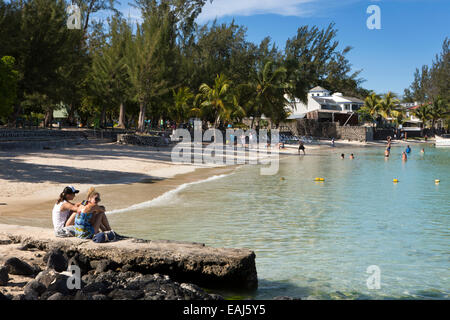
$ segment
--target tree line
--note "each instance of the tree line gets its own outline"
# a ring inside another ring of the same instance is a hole
[[[434,128],[437,121],[442,120],[444,126],[447,130],[450,126],[450,53],[449,49],[450,43],[450,39],[446,38],[442,45],[442,51],[436,55],[430,66],[424,64],[420,69],[416,68],[414,75],[414,79],[410,86],[404,92],[403,102],[418,102],[422,104],[414,112],[417,117],[422,121],[424,125],[428,125]]]
[[[365,98],[363,107],[358,110],[360,121],[371,123],[377,126],[389,124],[397,127],[404,124],[407,119],[407,109],[401,105],[401,102],[408,103],[418,102],[418,106],[410,112],[422,122],[422,128],[429,126],[433,129],[438,121],[442,121],[443,127],[448,130],[450,123],[450,59],[449,48],[450,40],[446,38],[443,44],[441,53],[434,60],[431,67],[425,65],[420,69],[416,69],[413,82],[404,92],[402,100],[395,93],[389,92],[382,95],[372,92]]]
[[[82,10],[82,29],[68,29],[66,8],[69,2],[61,0],[25,0],[8,2],[0,0],[0,122],[14,124],[20,117],[41,116],[45,126],[51,126],[53,111],[65,106],[68,111],[68,121],[74,123],[76,113],[84,125],[92,125],[96,120],[100,126],[117,120],[120,127],[135,127],[144,131],[145,119],[155,123],[161,120],[171,120],[181,124],[191,117],[197,117],[218,127],[230,123],[240,123],[244,117],[252,117],[255,127],[263,114],[277,125],[288,116],[287,102],[296,98],[306,102],[308,89],[317,85],[349,95],[363,98],[370,92],[361,87],[362,79],[358,78],[360,72],[352,72],[350,63],[346,57],[351,47],[338,50],[337,31],[333,23],[323,29],[301,25],[293,37],[287,40],[285,50],[280,50],[268,36],[257,44],[247,41],[246,28],[233,22],[226,24],[211,23],[200,25],[195,21],[207,0],[134,0],[142,15],[142,20],[133,23],[125,18],[115,9],[113,0],[73,0]],[[93,14],[102,10],[111,13],[104,21],[92,20]]]

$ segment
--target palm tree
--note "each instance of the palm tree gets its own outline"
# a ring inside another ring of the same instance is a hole
[[[432,121],[432,129],[434,130],[435,125],[436,121],[443,118],[445,112],[447,107],[444,100],[440,98],[436,98],[429,106],[429,110],[430,114],[429,113],[430,118]]]
[[[172,90],[173,93],[174,103],[168,110],[170,115],[172,119],[176,121],[177,125],[188,119],[191,111],[190,102],[194,97],[194,95],[188,87],[183,87],[178,89],[178,91]]]
[[[256,112],[255,116],[259,118],[264,114],[270,118],[275,122],[278,123],[287,117],[287,112],[286,108],[288,101],[285,97],[286,94],[291,85],[286,81],[287,71],[286,67],[276,67],[273,61],[268,61],[257,73],[255,80],[251,85],[256,93],[255,97],[256,103]]]
[[[424,128],[427,121],[431,119],[431,117],[430,108],[428,104],[418,107],[414,112],[414,115],[422,121],[422,126],[421,124],[422,129]]]
[[[400,107],[399,106],[400,102],[392,92],[388,92],[388,93],[384,95],[383,99],[380,100],[379,105],[380,114],[387,120],[392,117],[393,113],[393,111],[398,111]]]
[[[405,123],[406,111],[403,109],[399,108],[397,109],[392,111],[391,113],[393,118],[397,128],[399,125],[403,125],[404,121]]]
[[[374,92],[373,92],[365,98],[364,102],[364,106],[359,110],[358,111],[359,114],[363,116],[364,120],[370,120],[372,123],[375,122],[375,124],[379,116],[380,108],[380,97]]]
[[[203,114],[210,112],[214,118],[214,128],[217,128],[220,122],[223,117],[227,118],[227,116],[232,108],[232,98],[230,94],[231,81],[225,75],[221,74],[216,76],[214,84],[212,87],[205,83],[202,84],[199,89],[201,98],[204,100],[200,105]]]

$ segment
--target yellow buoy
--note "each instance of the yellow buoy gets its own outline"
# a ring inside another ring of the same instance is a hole
[[[394,184],[395,183],[398,183],[400,181],[397,179],[393,179]]]
[[[320,178],[317,177],[316,176],[315,181],[320,181]]]
[[[286,179],[283,177],[280,178],[281,182],[282,181]]]
[[[325,181],[325,179],[324,178],[320,178],[320,181]]]

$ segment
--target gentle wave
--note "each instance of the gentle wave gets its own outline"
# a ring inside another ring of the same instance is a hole
[[[233,173],[228,174],[216,175],[203,180],[181,184],[176,188],[172,190],[168,191],[161,195],[151,200],[133,205],[126,208],[113,210],[107,213],[108,215],[113,214],[121,213],[129,211],[135,210],[163,205],[167,205],[168,201],[173,199],[178,193],[190,186],[216,180],[223,178],[232,174]]]

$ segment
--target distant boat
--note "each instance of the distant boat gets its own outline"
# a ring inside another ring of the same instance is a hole
[[[441,146],[449,146],[450,148],[450,134],[445,134],[441,136],[435,135],[435,143],[436,147]]]

